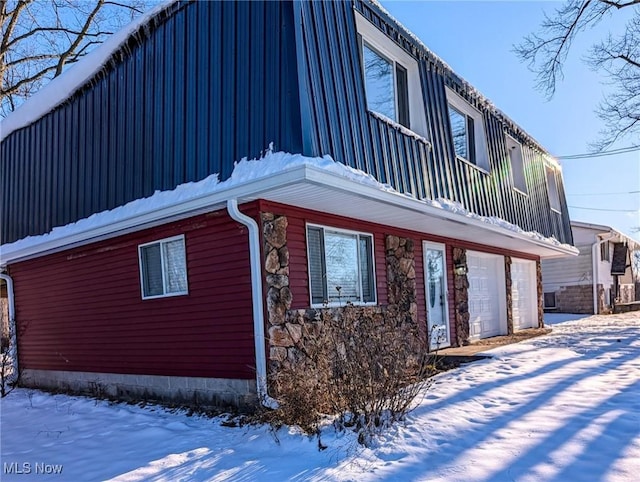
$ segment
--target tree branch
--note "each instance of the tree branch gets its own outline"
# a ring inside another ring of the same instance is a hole
[[[640,0],[629,0],[625,2],[623,1],[601,0],[599,0],[600,2],[615,8],[620,9],[635,5],[639,5],[640,4]]]
[[[19,91],[21,87],[27,84],[35,81],[42,77],[48,72],[54,70],[57,66],[50,66],[29,77],[24,78],[12,85],[7,87],[3,87],[0,91],[0,97],[10,96],[15,94]]]
[[[0,44],[0,57],[3,58],[8,49],[9,45],[9,40],[14,31],[20,17],[22,11],[32,0],[24,0],[17,3],[15,9],[10,13],[8,13],[6,18],[10,19],[7,25],[6,29],[3,33],[2,41]],[[3,14],[2,24],[4,27],[5,17]],[[6,4],[4,4],[2,8],[6,8]]]
[[[92,22],[97,13],[104,4],[104,0],[98,0],[94,8],[91,13],[87,17],[83,27],[80,32],[76,37],[75,41],[70,45],[66,52],[62,53],[61,55],[55,71],[54,78],[61,74],[65,64],[68,58],[72,56],[74,51],[78,46],[81,42],[84,36],[89,29]]]
[[[7,45],[6,50],[7,50],[17,43],[34,35],[40,32],[61,32],[69,34],[78,36],[91,37],[98,37],[103,36],[110,35],[114,32],[106,31],[90,32],[76,31],[68,28],[62,27],[37,27],[19,36],[13,38]]]
[[[24,63],[28,63],[34,61],[44,60],[56,58],[59,56],[56,54],[40,54],[36,55],[18,58],[17,60],[10,61],[5,64],[5,67],[9,68]]]

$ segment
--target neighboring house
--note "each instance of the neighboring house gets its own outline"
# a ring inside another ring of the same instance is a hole
[[[411,321],[438,335],[432,346],[447,347],[543,324],[540,259],[574,254],[560,166],[542,147],[373,2],[176,2],[146,15],[53,82],[2,123],[2,264],[13,281],[20,365],[24,384],[79,389],[97,385],[118,396],[142,396],[241,404],[267,394],[267,365],[294,355],[291,348],[316,309],[352,303],[371,311],[397,305]],[[236,161],[260,157],[272,142],[275,149],[259,161]]]
[[[569,313],[599,314],[611,312],[616,304],[630,303],[640,299],[636,297],[636,285],[639,274],[634,269],[632,260],[634,251],[640,249],[640,243],[608,226],[571,221],[574,243],[581,253],[577,257],[542,260],[544,299],[544,306],[546,311]]]

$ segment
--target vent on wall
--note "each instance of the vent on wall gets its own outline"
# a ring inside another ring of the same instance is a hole
[[[553,309],[557,307],[556,305],[556,301],[555,292],[545,292],[544,295],[544,308],[547,309]]]

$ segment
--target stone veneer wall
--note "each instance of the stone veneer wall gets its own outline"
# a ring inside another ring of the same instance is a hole
[[[287,218],[273,213],[261,213],[262,228],[264,243],[264,265],[266,284],[267,321],[270,368],[275,369],[283,363],[294,362],[298,359],[298,350],[296,346],[317,329],[323,310],[328,310],[335,315],[343,308],[337,307],[317,309],[291,309],[292,295],[289,285],[289,254],[287,246]],[[392,306],[406,314],[404,322],[417,323],[416,283],[414,243],[412,239],[393,236],[387,236],[385,241],[387,268],[388,296],[389,304],[385,306],[363,306],[358,308],[370,316],[382,315]]]
[[[512,287],[511,270],[512,260],[510,256],[504,256],[505,266],[506,301],[507,327],[507,332],[510,336],[514,331],[513,324],[513,304]]]
[[[287,346],[292,346],[294,342],[299,340],[301,336],[301,330],[299,326],[294,326],[287,322],[287,312],[291,309],[292,295],[289,285],[289,253],[287,245],[287,233],[288,221],[285,216],[279,216],[272,213],[261,213],[263,239],[264,265],[266,285],[267,326],[270,349],[269,356],[271,360],[284,360],[287,355]]]
[[[457,346],[467,345],[469,342],[469,318],[470,320],[468,301],[468,294],[469,282],[466,274],[456,274],[454,269],[454,298],[455,316],[456,334]],[[466,250],[462,248],[454,247],[452,256],[453,260],[453,266],[467,266],[466,255]]]
[[[418,323],[417,314],[414,243],[413,239],[387,235],[385,240],[387,271],[388,295],[388,301],[389,305],[395,305],[399,312],[405,314],[404,322]]]
[[[539,259],[536,263],[536,281],[537,287],[536,291],[537,295],[538,315],[538,327],[543,329],[544,325],[544,293],[542,277],[542,269],[541,262]]]

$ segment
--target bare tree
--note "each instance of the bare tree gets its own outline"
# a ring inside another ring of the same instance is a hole
[[[586,61],[592,68],[604,72],[607,76],[611,91],[596,108],[596,112],[604,124],[599,139],[591,144],[592,150],[602,151],[619,140],[626,138],[636,139],[640,132],[640,0],[569,0],[552,15],[546,15],[539,32],[528,35],[521,44],[515,46],[515,52],[523,61],[527,61],[531,70],[537,74],[537,87],[550,98],[554,95],[557,83],[563,79],[563,67],[572,44],[577,35],[596,26],[602,19],[615,15],[630,14],[630,18],[625,24],[623,32],[609,35],[601,41],[594,44],[587,54]]]
[[[106,37],[130,21],[156,0],[125,0],[121,3],[113,0],[0,0],[0,23],[1,27],[0,50],[0,116],[4,117],[51,79],[60,75],[67,66],[76,62],[90,51],[95,45],[104,41]]]

